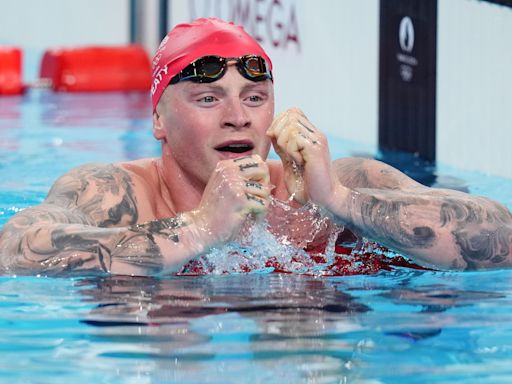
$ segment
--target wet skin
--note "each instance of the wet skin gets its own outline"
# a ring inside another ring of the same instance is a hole
[[[273,84],[269,81],[254,83],[240,76],[231,66],[223,78],[211,84],[177,83],[166,90],[153,117],[154,137],[162,143],[162,157],[109,165],[86,165],[72,170],[57,180],[43,203],[18,213],[5,225],[0,236],[1,263],[7,271],[15,273],[78,274],[103,272],[117,274],[151,275],[178,271],[189,261],[234,238],[248,217],[260,220],[265,217],[272,196],[284,201],[293,195],[295,205],[310,201],[320,206],[336,221],[363,235],[410,256],[419,262],[439,268],[463,270],[507,267],[511,265],[512,215],[505,207],[488,199],[458,192],[424,187],[393,168],[375,160],[356,158],[331,160],[326,137],[297,109],[290,109],[273,120],[274,108]],[[265,161],[271,143],[282,161]]]

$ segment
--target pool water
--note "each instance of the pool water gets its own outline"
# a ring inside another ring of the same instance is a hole
[[[50,383],[367,383],[509,383],[512,379],[512,272],[506,270],[469,273],[448,273],[395,267],[372,275],[322,276],[271,273],[264,270],[247,274],[191,276],[172,276],[163,278],[107,277],[62,278],[7,276],[0,277],[0,382]],[[41,202],[55,179],[71,167],[88,162],[112,162],[159,155],[159,144],[152,138],[149,99],[146,94],[58,94],[40,89],[19,97],[0,97],[0,227],[19,210]],[[426,184],[460,189],[488,196],[512,208],[512,181],[440,166],[434,167],[408,155],[391,153],[377,155]],[[372,149],[331,138],[330,145],[333,158],[357,153],[372,153]]]

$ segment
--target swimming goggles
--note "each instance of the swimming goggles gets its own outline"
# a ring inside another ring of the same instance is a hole
[[[255,82],[269,79],[273,80],[272,74],[267,65],[263,57],[255,55],[246,55],[239,57],[227,57],[213,56],[204,56],[194,61],[186,67],[179,73],[170,80],[170,84],[175,84],[182,81],[190,81],[198,83],[208,83],[213,82],[221,78],[226,72],[228,66],[228,62],[232,61],[236,61],[236,66],[240,74],[245,78]]]

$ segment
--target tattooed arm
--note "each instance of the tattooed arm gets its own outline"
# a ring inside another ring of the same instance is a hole
[[[309,200],[328,210],[342,223],[360,234],[437,268],[474,269],[512,267],[512,215],[504,206],[485,198],[473,196],[456,191],[426,188],[393,168],[375,160],[355,159],[341,159],[331,162],[327,140],[324,134],[315,127],[299,109],[290,109],[276,118],[267,133],[283,163],[285,180],[288,190],[298,202],[304,203]]]
[[[27,273],[64,274],[92,272],[145,275],[178,271],[191,259],[211,249],[228,241],[235,236],[249,215],[261,215],[266,209],[270,192],[268,169],[260,157],[255,155],[228,161],[219,162],[207,185],[201,201],[196,210],[180,214],[175,217],[156,220],[145,223],[138,223],[138,209],[141,204],[137,203],[134,190],[134,177],[124,169],[114,166],[88,166],[77,168],[59,179],[52,188],[42,205],[24,210],[12,218],[5,226],[0,236],[0,265],[11,273]]]
[[[171,271],[181,266],[192,257],[203,251],[201,244],[204,244],[194,231],[190,214],[137,225],[138,209],[133,189],[133,181],[131,175],[123,169],[113,166],[96,165],[77,168],[60,178],[53,186],[46,199],[41,205],[25,209],[12,218],[5,226],[0,236],[0,264],[11,273],[41,273],[53,275],[78,273],[103,272],[123,274],[151,275],[163,271]]]
[[[478,269],[512,267],[512,215],[505,207],[489,199],[451,190],[428,188],[414,181],[392,167],[374,160],[360,159],[342,159],[334,162],[335,171],[343,187],[338,188],[334,212],[341,220],[361,234],[431,265],[443,268],[473,270]]]

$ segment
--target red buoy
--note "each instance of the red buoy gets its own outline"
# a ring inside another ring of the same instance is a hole
[[[149,91],[151,81],[151,70],[150,59],[142,46],[136,45],[109,47],[103,46],[66,49],[56,49],[48,50],[44,53],[40,70],[40,77],[43,82],[49,82],[54,91],[81,92],[108,91]]]
[[[21,94],[24,89],[22,82],[22,52],[20,48],[14,47],[0,46],[0,95],[12,95]]]

